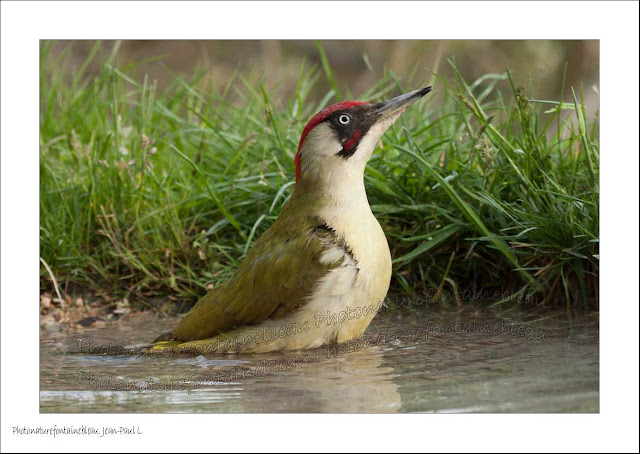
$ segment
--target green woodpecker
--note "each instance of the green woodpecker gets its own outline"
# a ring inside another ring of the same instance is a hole
[[[309,349],[332,343],[341,343],[362,336],[388,292],[391,274],[391,255],[386,238],[368,203],[364,182],[365,167],[381,137],[408,106],[432,90],[430,86],[380,103],[349,101],[332,105],[317,113],[304,128],[295,158],[296,180],[294,191],[276,221],[254,244],[232,278],[200,299],[173,331],[157,338],[151,350],[184,349],[200,352],[260,352]]]

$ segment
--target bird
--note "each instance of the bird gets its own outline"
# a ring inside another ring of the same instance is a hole
[[[385,132],[409,106],[432,90],[430,86],[392,98],[385,102],[344,101],[328,106],[314,115],[303,129],[295,158],[295,184],[291,196],[272,225],[256,240],[230,279],[201,298],[171,332],[159,336],[148,348],[152,351],[179,350],[200,353],[256,353],[313,349],[328,344],[340,344],[360,337],[369,325],[385,299],[390,285],[392,261],[387,239],[369,204],[364,183],[365,166]]]

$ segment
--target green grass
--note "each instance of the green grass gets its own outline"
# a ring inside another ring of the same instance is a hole
[[[53,58],[49,42],[41,46],[40,181],[41,257],[48,263],[60,286],[70,292],[89,291],[109,300],[125,296],[140,305],[156,306],[167,300],[183,311],[208,289],[228,279],[254,240],[273,222],[294,188],[293,160],[302,128],[316,111],[337,99],[330,63],[323,54],[323,67],[301,68],[294,97],[276,104],[258,74],[236,74],[219,89],[203,72],[188,78],[173,76],[171,85],[161,92],[153,81],[136,74],[136,66],[118,66],[117,47],[107,56],[97,44],[85,64],[71,72],[68,51]],[[451,81],[432,76],[434,92],[408,110],[383,138],[383,146],[371,159],[365,177],[370,203],[388,238],[394,259],[392,293],[415,295],[434,289],[449,291],[507,289],[535,295],[544,303],[598,308],[599,168],[598,115],[585,111],[580,90],[568,102],[536,100],[533,89],[523,89],[510,74],[489,74],[469,84],[456,71]],[[427,84],[409,75],[406,79],[385,71],[369,92],[353,94],[343,88],[344,97],[379,101]],[[309,99],[310,88],[324,77],[332,88],[322,99]],[[41,288],[52,289],[51,273],[41,266]],[[102,62],[98,74],[84,74],[91,60]]]

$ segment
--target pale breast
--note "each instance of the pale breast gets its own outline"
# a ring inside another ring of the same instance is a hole
[[[320,260],[334,260],[337,255],[342,255],[343,261],[341,266],[330,271],[319,283],[306,309],[318,320],[324,324],[325,332],[328,342],[343,342],[360,336],[364,331],[380,308],[388,290],[391,274],[391,259],[387,240],[377,220],[370,212],[360,216],[342,217],[343,222],[335,226],[336,233],[344,239],[344,247],[336,246],[326,251]]]

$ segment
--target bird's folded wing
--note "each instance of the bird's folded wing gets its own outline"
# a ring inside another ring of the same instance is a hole
[[[336,253],[324,254],[329,250],[333,251],[337,248],[346,248],[331,229],[313,222],[305,222],[306,226],[294,233],[289,229],[269,229],[261,236],[240,265],[234,276],[222,286],[211,291],[200,300],[185,317],[172,333],[172,338],[181,341],[187,341],[211,338],[222,331],[240,326],[259,323],[268,318],[276,319],[285,315],[306,302],[318,281],[332,269],[342,264],[345,255]]]

